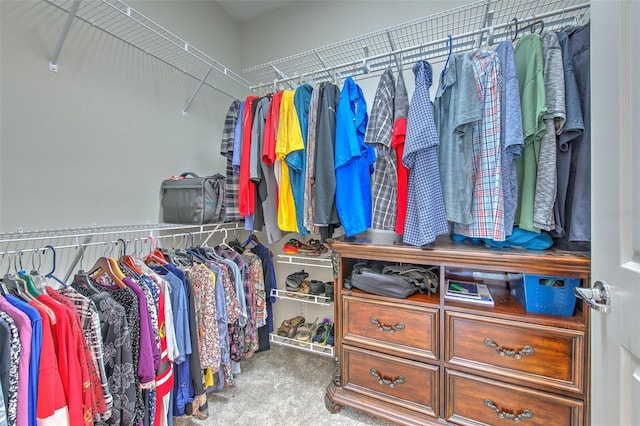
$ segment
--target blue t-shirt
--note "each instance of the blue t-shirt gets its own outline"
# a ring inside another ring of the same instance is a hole
[[[362,90],[350,76],[345,81],[338,102],[336,125],[335,158],[336,180],[336,206],[340,220],[345,232],[348,237],[367,230],[371,225],[371,190],[370,179],[376,159],[375,149],[363,142],[368,122],[367,107]]]
[[[295,205],[298,232],[303,236],[309,234],[309,230],[304,227],[304,208],[303,210],[305,184],[307,149],[308,117],[313,86],[305,84],[296,89],[294,96],[294,104],[299,122],[304,146],[302,150],[293,151],[286,156],[285,160],[289,168],[289,178]]]

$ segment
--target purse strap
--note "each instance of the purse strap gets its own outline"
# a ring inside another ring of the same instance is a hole
[[[224,183],[223,181],[224,177],[221,175],[216,175],[214,177],[217,194],[216,212],[215,217],[219,218],[220,217],[224,201],[225,201]],[[221,218],[223,222],[226,218]]]

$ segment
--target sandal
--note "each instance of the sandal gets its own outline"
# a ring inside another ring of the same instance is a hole
[[[289,321],[290,320],[285,320],[277,330],[277,335],[283,337],[287,337],[290,329],[291,327]]]
[[[290,328],[287,337],[290,338],[294,338],[297,332],[299,326],[300,326],[305,323],[305,318],[302,316],[297,316],[289,320]]]
[[[307,297],[310,293],[310,284],[309,280],[304,280],[302,284],[295,294],[295,297],[303,298],[307,298]]]
[[[313,335],[317,327],[318,318],[317,317],[313,323],[305,323],[298,327],[298,330],[295,336],[295,339],[301,342],[307,343],[310,342]]]
[[[326,253],[328,250],[326,246],[317,239],[310,239],[306,244],[296,239],[290,239],[286,244],[291,246],[297,248],[300,253],[310,255],[319,251],[322,251],[322,253]]]
[[[328,253],[329,250],[326,245],[322,244],[320,244],[312,251],[306,252],[304,253],[308,256],[320,256],[324,254]]]
[[[287,244],[294,247],[298,249],[299,252],[301,252],[305,253],[309,251],[312,251],[314,248],[296,239],[291,239],[285,244]]]

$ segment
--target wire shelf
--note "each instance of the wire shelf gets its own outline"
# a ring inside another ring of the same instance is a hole
[[[278,254],[277,257],[278,257],[277,262],[283,264],[287,264],[305,266],[310,266],[324,268],[332,268],[332,260],[330,255],[317,256],[313,257],[309,256],[283,255]]]
[[[271,289],[270,296],[293,301],[315,304],[323,306],[330,306],[332,302],[333,302],[331,298],[324,296],[310,294],[306,294],[277,289]]]
[[[116,38],[146,53],[203,83],[231,97],[239,96],[228,93],[218,86],[234,82],[240,90],[251,88],[251,83],[245,78],[209,56],[197,48],[120,0],[101,0],[85,1],[63,0],[44,0],[48,3],[68,13],[73,14],[76,7],[75,17],[80,20],[103,31]]]
[[[297,340],[294,338],[283,337],[273,333],[268,336],[270,336],[270,342],[282,345],[291,347],[309,352],[317,353],[321,355],[333,357],[334,351],[334,347],[329,345],[322,345],[318,343],[314,342],[304,342]]]
[[[332,80],[337,81],[349,75],[353,76],[381,71],[392,65],[407,66],[421,59],[432,59],[445,56],[449,53],[449,35],[452,35],[452,51],[459,52],[513,38],[512,20],[517,17],[519,25],[530,23],[536,20],[543,20],[545,29],[556,30],[579,22],[587,11],[590,3],[579,0],[551,0],[547,1],[531,0],[480,0],[469,4],[349,39],[244,69],[243,73],[249,80],[259,83],[251,89],[278,83],[287,83],[309,79],[319,82]]]

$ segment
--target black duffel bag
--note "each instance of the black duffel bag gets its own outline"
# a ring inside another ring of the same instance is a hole
[[[439,284],[438,267],[427,267],[420,265],[391,263],[378,261],[363,261],[355,264],[349,279],[344,282],[347,288],[354,287],[373,294],[397,298],[406,298],[418,292],[425,293],[436,293]]]
[[[175,178],[163,180],[161,187],[161,201],[163,222],[179,224],[206,224],[224,222],[226,217],[224,204],[225,200],[225,177],[218,173],[212,176],[202,177],[190,172],[185,172]]]

